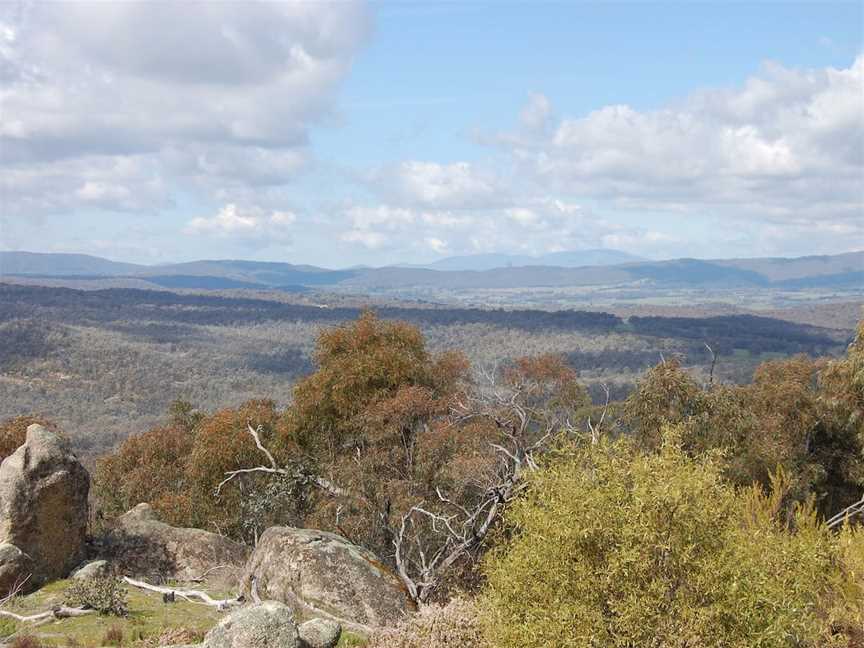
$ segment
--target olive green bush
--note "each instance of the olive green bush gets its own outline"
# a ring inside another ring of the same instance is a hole
[[[568,447],[531,478],[527,495],[509,510],[501,537],[507,538],[486,560],[488,583],[481,602],[485,635],[496,648],[568,647],[753,648],[849,645],[850,638],[839,617],[850,619],[848,597],[841,592],[843,582],[850,586],[856,578],[844,574],[844,559],[837,539],[820,523],[812,505],[795,505],[790,515],[782,505],[789,479],[779,472],[768,495],[759,486],[738,490],[723,478],[721,464],[716,456],[689,457],[680,447],[680,430],[665,428],[659,452],[640,455],[627,441],[604,441],[588,447]]]
[[[95,610],[104,615],[111,615],[125,617],[128,613],[128,601],[127,592],[121,581],[112,577],[98,577],[81,580],[73,580],[64,592],[64,600],[67,605],[90,608]]]

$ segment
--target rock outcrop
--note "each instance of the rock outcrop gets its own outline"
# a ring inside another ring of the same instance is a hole
[[[329,618],[349,629],[367,632],[375,628],[393,625],[412,609],[411,602],[397,577],[372,552],[354,545],[339,535],[315,530],[286,527],[271,527],[264,532],[250,558],[243,577],[243,587],[248,592],[255,586],[261,598],[284,602],[303,616]]]
[[[96,578],[104,578],[111,575],[111,565],[105,560],[94,560],[83,564],[76,568],[69,577],[75,580],[88,580]]]
[[[339,641],[342,632],[340,624],[331,620],[318,618],[310,620],[300,624],[298,628],[300,648],[335,648]]]
[[[32,570],[27,589],[34,588],[50,580],[65,577],[81,560],[84,554],[88,517],[89,474],[71,451],[68,443],[62,436],[35,423],[27,428],[25,443],[0,464],[0,542],[11,545],[30,556]],[[15,552],[7,549],[9,558]]]
[[[300,648],[299,636],[291,608],[275,601],[267,601],[262,603],[236,610],[223,619],[206,634],[204,641],[204,648]]]
[[[160,521],[150,505],[145,503],[137,506],[116,520],[104,539],[99,553],[101,557],[109,559],[117,570],[127,575],[143,578],[152,582],[160,582],[165,578],[181,581],[206,580],[209,585],[224,589],[235,589],[249,553],[248,548],[225,537],[199,529],[174,527]]]
[[[19,584],[23,584],[28,577],[32,574],[34,567],[32,558],[23,552],[17,547],[8,543],[0,544],[0,597],[5,596],[16,588]]]

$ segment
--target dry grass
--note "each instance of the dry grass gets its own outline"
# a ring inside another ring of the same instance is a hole
[[[477,615],[477,609],[473,601],[463,598],[454,598],[444,606],[434,605],[425,606],[395,629],[382,631],[372,636],[365,648],[483,648],[487,646],[483,638]]]

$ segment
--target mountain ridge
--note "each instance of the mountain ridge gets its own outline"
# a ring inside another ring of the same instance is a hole
[[[364,290],[421,288],[466,289],[489,288],[493,289],[608,285],[653,285],[732,288],[738,287],[821,288],[864,286],[864,251],[833,255],[813,255],[793,258],[777,257],[738,259],[700,259],[684,258],[661,261],[631,261],[614,265],[562,266],[513,266],[482,270],[446,270],[423,267],[394,266],[335,270],[309,265],[241,260],[203,260],[161,265],[128,264],[88,255],[18,252],[0,252],[0,276],[42,278],[117,278],[149,281],[155,285],[200,289],[248,288],[296,290],[300,288],[346,288]]]

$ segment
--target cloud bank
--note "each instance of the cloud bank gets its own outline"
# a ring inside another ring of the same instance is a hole
[[[805,253],[864,247],[864,56],[859,56],[848,68],[807,70],[769,63],[739,87],[703,90],[656,110],[639,110],[627,105],[608,105],[581,116],[556,117],[551,99],[532,93],[512,132],[481,133],[477,140],[497,155],[495,168],[464,162],[441,164],[430,161],[412,161],[386,167],[371,175],[380,200],[388,204],[377,212],[400,217],[352,225],[351,238],[378,248],[426,245],[434,251],[475,252],[501,250],[537,253],[572,247],[620,247],[633,251],[661,256],[689,254],[686,244],[693,235],[704,238],[703,255],[719,242],[728,249],[738,241],[751,252],[774,254],[791,247]]]
[[[92,207],[114,210],[159,210],[173,203],[177,193],[198,191],[205,195],[288,184],[303,168],[311,155],[308,143],[309,128],[332,114],[334,94],[367,36],[370,20],[363,5],[351,2],[327,3],[156,3],[144,2],[42,3],[20,2],[0,5],[0,163],[5,212],[22,216]]]
[[[650,256],[802,253],[830,252],[864,246],[864,55],[842,68],[803,69],[768,63],[738,86],[703,89],[650,110],[625,104],[601,106],[583,115],[556,109],[555,98],[534,92],[506,132],[478,132],[476,157],[442,161],[424,153],[346,170],[339,158],[319,163],[310,133],[337,122],[337,93],[371,34],[371,12],[362,2],[270,3],[38,3],[27,1],[0,4],[0,226],[43,221],[45,227],[72,214],[102,214],[119,220],[174,213],[170,234],[259,250],[310,241],[348,262],[427,259],[440,255],[490,251],[532,253],[614,246]],[[296,182],[311,175],[319,195],[294,195]],[[41,241],[32,230],[21,229],[21,240]],[[166,226],[147,245],[158,248]]]

